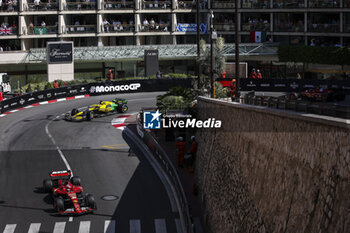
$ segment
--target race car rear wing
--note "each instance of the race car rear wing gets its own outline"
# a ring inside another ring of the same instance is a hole
[[[70,170],[67,170],[63,171],[54,171],[50,173],[49,174],[50,177],[56,177],[67,176],[71,176],[72,172]]]

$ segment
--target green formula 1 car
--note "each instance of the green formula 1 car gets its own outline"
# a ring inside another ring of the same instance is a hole
[[[127,101],[127,100],[120,98],[116,98],[111,101],[100,101],[100,103],[99,104],[95,104],[81,111],[75,108],[70,113],[66,113],[65,118],[65,120],[74,121],[85,121],[83,120],[89,121],[96,117],[101,117],[114,114],[117,112],[119,113],[123,113],[127,111],[128,110]]]

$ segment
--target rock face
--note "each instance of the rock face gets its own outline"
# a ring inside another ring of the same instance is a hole
[[[207,222],[212,232],[216,233],[277,232],[290,233],[303,232],[307,233],[340,232],[350,232],[350,125],[343,121],[336,121],[330,118],[315,117],[252,106],[247,106],[202,98],[198,99],[198,118],[203,119],[211,117],[222,120],[223,124],[221,129],[197,131],[198,150],[196,162],[196,175],[207,215]]]

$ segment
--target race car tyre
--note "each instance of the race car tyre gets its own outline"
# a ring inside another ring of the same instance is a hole
[[[70,180],[70,181],[73,185],[80,186],[81,186],[81,181],[80,177],[76,176],[74,178],[73,176]]]
[[[71,110],[71,116],[73,116],[77,114],[79,112],[78,109],[75,108]]]
[[[124,113],[128,110],[128,106],[125,104],[123,104],[119,109],[118,107],[118,112],[123,113]]]
[[[96,209],[96,203],[94,198],[92,194],[87,194],[85,197],[86,204],[91,208],[94,209]]]
[[[64,201],[62,197],[58,197],[54,199],[54,207],[56,211],[60,212],[65,210],[64,203]]]
[[[48,193],[52,191],[53,187],[53,181],[50,179],[45,179],[43,182],[43,188],[45,193]]]
[[[92,111],[88,111],[86,114],[86,120],[88,121],[92,120],[94,116],[93,117],[93,112]]]

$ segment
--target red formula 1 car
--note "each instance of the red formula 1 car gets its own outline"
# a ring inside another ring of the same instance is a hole
[[[301,99],[313,101],[324,101],[322,102],[331,101],[343,101],[345,98],[345,94],[342,90],[330,89],[320,88],[317,88],[313,89],[309,89],[304,91],[299,94],[301,98]]]
[[[94,198],[91,194],[83,194],[83,189],[80,184],[80,177],[72,177],[72,172],[68,170],[69,171],[55,171],[50,173],[50,179],[45,179],[43,182],[43,187],[44,191],[51,194],[53,198],[54,206],[55,210],[60,214],[65,215],[79,215],[92,212],[96,209],[96,204]]]

